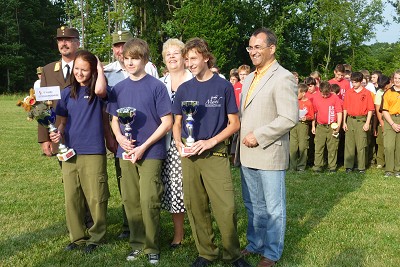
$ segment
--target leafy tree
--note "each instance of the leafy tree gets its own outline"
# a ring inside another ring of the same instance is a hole
[[[43,65],[57,57],[57,52],[55,42],[53,38],[55,35],[55,30],[59,25],[63,12],[61,3],[56,1],[51,2],[47,0],[0,0],[0,8],[2,12],[0,19],[0,92],[4,93],[8,93],[20,91],[26,91],[31,87],[37,78],[36,73],[36,68]]]

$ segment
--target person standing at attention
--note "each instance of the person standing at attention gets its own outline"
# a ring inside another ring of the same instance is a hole
[[[397,70],[394,74],[394,85],[383,94],[382,109],[382,114],[385,120],[384,127],[384,132],[385,134],[383,142],[384,142],[385,160],[385,177],[390,177],[394,175],[396,178],[400,178],[400,70]]]
[[[355,159],[357,154],[357,164],[359,174],[365,174],[366,164],[366,150],[368,145],[367,140],[368,140],[367,135],[370,128],[370,124],[374,107],[373,99],[370,92],[366,88],[361,85],[363,78],[363,74],[360,72],[353,72],[351,76],[351,81],[353,85],[353,88],[347,91],[344,99],[343,108],[343,130],[346,132],[345,141],[344,166],[347,173],[352,171],[355,164]]]
[[[239,138],[243,200],[246,208],[248,217],[247,238],[248,244],[242,252],[244,256],[252,253],[262,255],[257,267],[267,267],[272,266],[281,258],[283,250],[286,221],[286,213],[285,180],[286,170],[289,165],[289,133],[299,120],[299,114],[297,94],[297,86],[295,78],[291,72],[283,68],[275,59],[275,54],[277,47],[277,37],[270,29],[260,28],[253,33],[246,49],[256,70],[249,75],[244,82],[240,109],[241,119],[240,138]]]

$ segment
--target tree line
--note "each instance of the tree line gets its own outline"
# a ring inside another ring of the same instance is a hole
[[[77,28],[81,34],[81,46],[98,55],[103,62],[112,62],[111,43],[111,32],[122,29],[129,29],[134,35],[148,41],[151,51],[151,59],[159,68],[163,66],[161,51],[163,42],[172,37],[185,41],[196,36],[204,38],[208,41],[223,73],[229,73],[229,70],[242,64],[251,64],[245,48],[251,34],[255,29],[264,26],[273,29],[279,38],[277,56],[283,66],[304,76],[315,70],[320,71],[326,79],[330,76],[335,65],[339,63],[348,63],[355,69],[381,70],[388,74],[398,68],[400,43],[366,45],[362,44],[374,38],[376,25],[385,25],[398,18],[384,17],[382,13],[385,4],[397,5],[395,0],[387,4],[385,0],[240,0],[47,0],[0,0],[1,15],[0,20],[0,93],[10,93],[27,91],[36,79],[35,71],[37,66],[42,66],[59,58],[55,40],[56,28],[65,25]]]

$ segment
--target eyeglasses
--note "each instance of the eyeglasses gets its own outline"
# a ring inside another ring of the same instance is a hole
[[[254,50],[254,51],[259,52],[262,50],[267,48],[271,46],[270,45],[265,47],[258,46],[252,47],[253,46],[246,47],[246,51],[250,53],[251,52]]]

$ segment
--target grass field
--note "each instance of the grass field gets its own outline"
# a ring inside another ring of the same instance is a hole
[[[0,96],[0,266],[150,266],[145,259],[133,263],[124,260],[130,251],[128,243],[117,238],[121,228],[121,211],[113,164],[109,162],[109,181],[111,193],[108,214],[108,231],[103,245],[91,255],[86,255],[80,251],[64,252],[64,247],[70,242],[65,222],[63,191],[59,166],[55,158],[49,158],[42,156],[36,140],[36,122],[27,122],[24,110],[14,105],[20,96]],[[315,174],[309,171],[302,173],[288,173],[286,182],[287,188],[287,227],[284,254],[278,266],[400,266],[400,179],[383,177],[383,172],[372,168],[367,171],[366,175],[346,174],[342,168],[335,174]],[[159,266],[188,266],[197,256],[188,221],[185,226],[186,234],[182,247],[174,251],[169,250],[169,244],[172,237],[172,224],[170,214],[162,211],[161,258]],[[238,229],[242,246],[246,245],[246,214],[241,200],[239,170],[232,169],[235,184],[238,215]],[[248,257],[249,262],[255,266],[259,260],[257,256]],[[218,261],[212,266],[227,266],[222,261]],[[220,246],[220,239],[217,233],[216,241]]]

